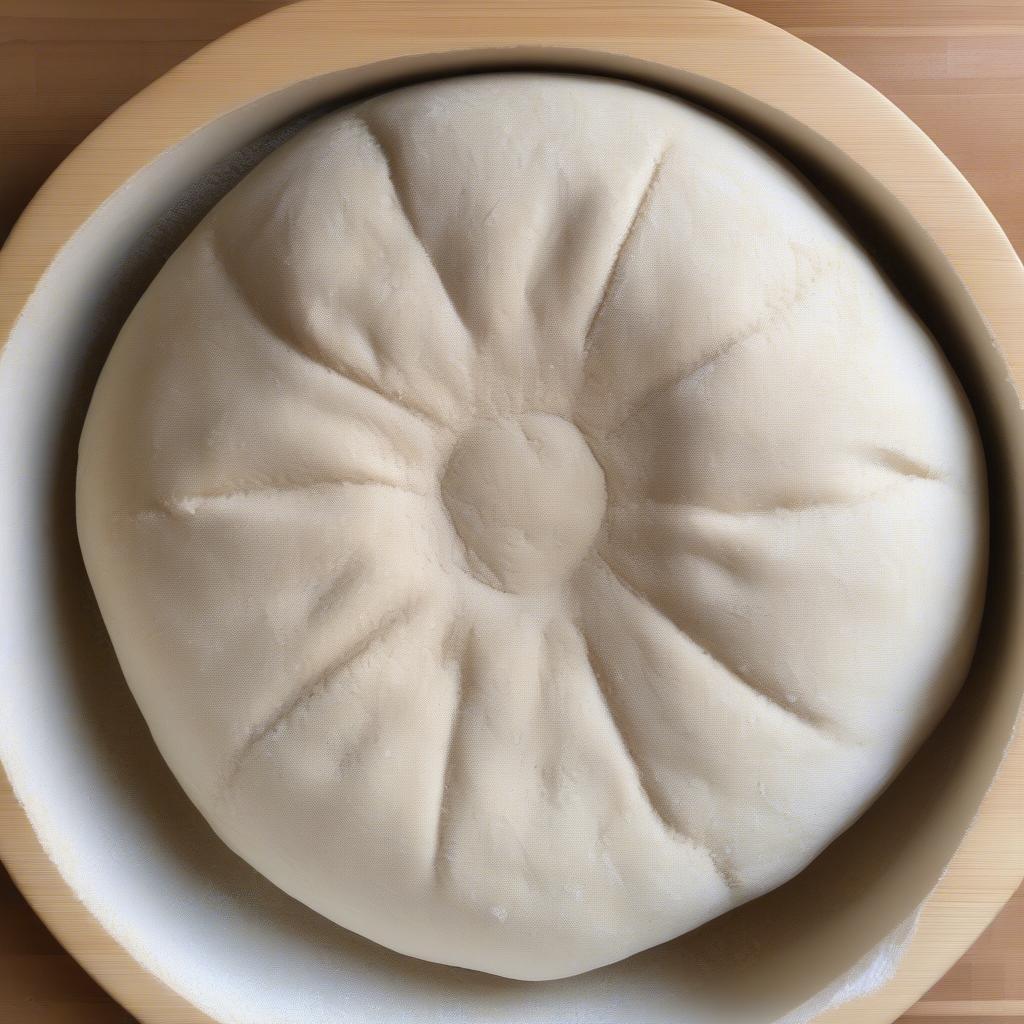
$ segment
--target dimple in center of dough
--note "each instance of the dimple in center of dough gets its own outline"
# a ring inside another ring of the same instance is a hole
[[[470,570],[484,583],[508,592],[531,593],[559,587],[589,551],[604,519],[607,501],[604,473],[579,428],[559,416],[537,412],[513,417],[479,420],[459,439],[442,478],[441,492],[455,530],[464,547]]]

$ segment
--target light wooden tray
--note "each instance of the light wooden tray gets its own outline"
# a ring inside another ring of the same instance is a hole
[[[102,124],[51,177],[18,223],[0,257],[0,339],[7,337],[28,298],[61,248],[109,196],[151,160],[199,128],[261,96],[322,74],[352,68],[348,87],[379,87],[399,65],[406,76],[438,67],[434,54],[462,50],[487,51],[487,64],[532,63],[540,47],[559,47],[563,66],[591,67],[594,50],[608,55],[607,68],[640,75],[645,61],[699,77],[721,84],[720,99],[728,108],[733,90],[770,106],[816,132],[824,149],[833,144],[859,164],[910,212],[956,271],[1007,358],[1015,382],[1024,380],[1024,270],[998,225],[973,190],[919,129],[870,86],[812,47],[755,18],[704,0],[684,0],[617,7],[592,0],[522,3],[507,11],[480,1],[441,0],[431,4],[313,0],[277,11],[220,39],[146,89]],[[895,978],[878,993],[821,1016],[822,1022],[892,1022],[958,959],[1008,898],[1024,876],[1024,737],[1018,735],[951,867],[928,901],[917,932]],[[72,954],[121,1002],[146,1024],[209,1020],[136,963],[88,913],[45,854],[6,782],[0,785],[0,855],[32,905]],[[1011,515],[1019,515],[1015,488],[1009,496]]]

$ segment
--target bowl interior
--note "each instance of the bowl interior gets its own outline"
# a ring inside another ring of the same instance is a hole
[[[566,50],[518,50],[413,58],[315,78],[261,98],[205,127],[143,169],[94,215],[61,252],[27,305],[0,359],[0,528],[6,561],[0,591],[0,758],[48,853],[91,912],[144,966],[216,1019],[286,1024],[325,1021],[510,1022],[623,1021],[751,1024],[792,1014],[885,953],[937,881],[974,816],[1010,737],[1024,678],[1018,632],[1020,412],[1005,366],[965,288],[925,233],[890,195],[834,147],[784,115],[707,79],[621,57]],[[940,727],[868,813],[793,882],[675,941],[591,974],[558,982],[520,983],[404,958],[339,928],[279,892],[220,843],[178,787],[159,756],[123,679],[85,576],[75,533],[74,479],[79,432],[96,377],[125,317],[163,262],[210,206],[266,154],[319,112],[370,91],[437,74],[493,69],[497,66],[542,67],[626,76],[688,96],[735,120],[786,154],[834,203],[936,336],[965,386],[982,431],[990,473],[993,562],[979,648],[966,686]]]

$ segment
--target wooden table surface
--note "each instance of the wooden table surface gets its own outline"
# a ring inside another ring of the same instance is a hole
[[[838,59],[880,89],[925,129],[968,178],[998,218],[1020,254],[1024,252],[1024,0],[733,0],[733,5],[782,26]],[[63,157],[117,105],[208,41],[241,23],[282,4],[273,0],[0,0],[0,239],[4,238],[23,205]],[[0,867],[0,1023],[23,1024],[130,1024],[132,1018],[111,1001],[46,931]],[[903,1019],[908,1024],[1024,1024],[1024,888],[962,960]]]

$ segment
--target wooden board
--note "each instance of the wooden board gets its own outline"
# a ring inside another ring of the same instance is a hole
[[[968,0],[804,0],[739,0],[733,5],[774,22],[828,52],[886,93],[929,133],[972,182],[1004,226],[1019,251],[1024,250],[1024,193],[1020,171],[1024,150],[1024,5],[1016,0],[973,3]],[[123,100],[205,43],[237,24],[280,5],[261,0],[0,0],[0,238],[41,181],[82,137]],[[16,1022],[107,1024],[132,1020],[59,947],[4,875],[0,879],[0,1020]],[[906,1015],[907,1022],[1024,1022],[1024,893],[1018,893],[970,953]],[[628,5],[623,5],[623,32],[629,32]]]

